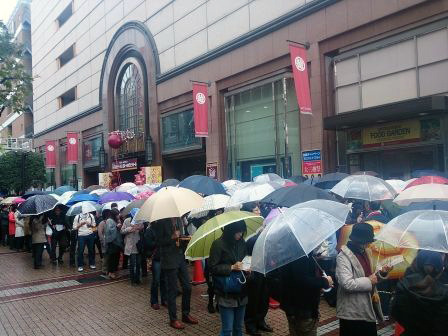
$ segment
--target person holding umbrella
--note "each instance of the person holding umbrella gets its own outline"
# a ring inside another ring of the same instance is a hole
[[[340,336],[377,336],[376,322],[384,320],[381,308],[379,295],[375,286],[378,282],[379,278],[385,279],[392,267],[388,266],[384,266],[380,272],[375,273],[370,255],[366,249],[370,243],[374,242],[374,233],[373,228],[369,223],[362,223],[354,224],[347,245],[343,246],[337,258],[336,271],[336,276],[339,283],[337,301],[337,316],[340,322]]]
[[[117,279],[117,275],[120,253],[123,247],[123,243],[122,236],[120,232],[122,225],[119,214],[119,210],[116,208],[112,208],[109,218],[106,220],[105,229],[105,236],[106,248],[108,256],[108,269],[107,267],[108,274],[111,279]]]
[[[126,219],[125,219],[121,228],[121,233],[124,237],[124,255],[129,256],[130,262],[130,274],[131,284],[140,284],[141,255],[138,250],[137,245],[140,239],[140,233],[144,228],[143,224],[132,223],[132,219],[135,215],[138,209],[133,209]]]
[[[78,271],[81,272],[84,270],[84,249],[87,244],[89,264],[90,269],[96,269],[95,262],[94,245],[94,241],[95,237],[93,232],[93,228],[96,227],[95,217],[90,213],[81,213],[76,215],[73,222],[73,230],[76,230],[78,234],[78,246],[77,257]]]
[[[62,205],[58,204],[55,208],[50,214],[49,218],[50,226],[53,232],[51,242],[51,262],[56,265],[56,259],[59,264],[63,264],[63,256],[67,243],[67,236],[65,216],[62,211]],[[56,258],[56,249],[59,244],[59,254]]]
[[[32,241],[32,245],[34,261],[34,269],[38,269],[42,267],[42,256],[44,248],[46,241],[45,228],[47,224],[47,218],[45,215],[41,214],[35,216],[31,216],[30,223],[31,221]]]
[[[24,218],[17,210],[14,212],[15,232],[15,247],[17,251],[21,251],[23,249],[24,245],[25,234],[24,229]]]

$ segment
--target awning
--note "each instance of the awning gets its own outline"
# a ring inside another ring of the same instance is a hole
[[[414,118],[434,114],[443,113],[447,111],[447,96],[431,96],[429,97],[419,98],[391,104],[383,105],[351,112],[343,113],[337,115],[324,118],[324,129],[329,130],[340,130],[365,126],[372,126],[372,124],[379,124],[394,121]]]

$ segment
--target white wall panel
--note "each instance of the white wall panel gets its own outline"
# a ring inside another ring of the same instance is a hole
[[[207,41],[207,32],[204,30],[184,41],[180,43],[175,46],[175,64],[178,65],[186,62],[200,55],[206,51]]]
[[[175,42],[178,43],[193,35],[199,31],[204,29],[207,25],[207,21],[206,6],[202,5],[196,9],[174,23],[174,28]]]

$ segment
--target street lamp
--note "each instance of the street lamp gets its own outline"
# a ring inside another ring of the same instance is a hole
[[[153,144],[152,139],[150,135],[148,135],[145,141],[145,160],[148,165],[149,165],[152,163],[153,159]]]

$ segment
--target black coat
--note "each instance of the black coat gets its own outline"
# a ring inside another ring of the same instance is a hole
[[[9,225],[8,212],[6,211],[0,211],[0,222],[2,226],[7,226]]]
[[[295,261],[284,266],[275,273],[278,275],[278,285],[280,289],[279,298],[281,308],[288,315],[299,316],[303,318],[317,318],[321,293],[321,289],[329,287],[328,281],[317,273],[317,266],[312,258],[302,257]]]
[[[391,306],[391,314],[397,322],[401,324],[406,330],[403,336],[446,336],[448,333],[448,289],[437,279],[432,286],[428,286],[424,289],[416,290],[416,284],[421,282],[424,278],[423,274],[416,272],[412,272],[409,268],[403,279],[399,280]]]
[[[166,221],[163,221],[156,223],[154,228],[156,233],[157,243],[160,247],[160,253],[161,269],[174,269],[178,268],[181,263],[185,261],[183,250],[180,247],[176,246],[176,241],[171,238],[175,230],[174,226],[170,222]]]

